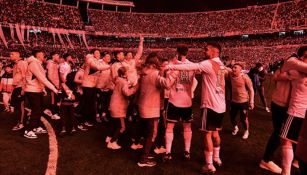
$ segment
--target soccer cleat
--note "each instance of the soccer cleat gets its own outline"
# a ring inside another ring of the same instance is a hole
[[[70,133],[71,134],[75,133],[76,131],[75,127],[73,127]]]
[[[234,127],[232,133],[232,135],[236,135],[238,133],[239,129],[237,125],[235,126]]]
[[[49,109],[45,109],[43,113],[50,117],[52,117],[53,114],[52,113]]]
[[[14,131],[16,131],[21,129],[25,127],[24,126],[23,123],[19,123],[11,129]]]
[[[102,123],[102,121],[99,114],[96,114],[96,122],[98,123]]]
[[[207,164],[203,166],[201,170],[201,174],[207,175],[211,175],[215,173],[216,172],[216,168],[211,164]]]
[[[24,137],[31,139],[36,139],[37,137],[37,135],[32,131],[25,131],[24,133]]]
[[[166,162],[172,159],[171,153],[165,153],[162,158],[163,162]]]
[[[294,159],[292,163],[292,166],[298,169],[299,169],[299,164],[298,160]]]
[[[33,131],[35,134],[43,134],[47,133],[47,130],[46,130],[41,127],[37,127],[39,128],[34,128]]]
[[[243,135],[242,138],[243,139],[248,139],[249,135],[249,131],[247,130],[246,130]]]
[[[93,125],[93,124],[89,122],[85,122],[84,125],[90,127],[94,126]]]
[[[137,163],[139,167],[152,167],[156,165],[157,164],[156,161],[148,159],[140,161]]]
[[[61,136],[67,135],[66,134],[66,130],[64,129],[63,128],[59,134]]]
[[[120,149],[121,149],[121,146],[118,145],[116,141],[112,142],[110,141],[109,143],[108,141],[107,148],[115,150]]]
[[[213,164],[217,166],[217,167],[221,167],[222,166],[222,162],[220,158],[218,157],[214,157],[213,160]]]
[[[260,168],[270,171],[277,174],[281,174],[282,170],[281,168],[272,161],[266,162],[263,160],[261,160],[260,165],[259,163]]]
[[[77,126],[79,130],[83,131],[87,131],[88,129],[84,126],[82,125],[84,124],[81,124]]]
[[[108,120],[107,116],[102,116],[102,121],[107,122],[109,122],[109,118]]]
[[[185,151],[183,156],[184,156],[185,161],[186,160],[190,160],[191,159],[190,154],[188,151]]]
[[[51,116],[51,119],[55,120],[59,120],[61,117],[57,114],[55,114]]]
[[[141,149],[143,148],[143,145],[139,144],[136,144],[134,143],[129,147],[134,150]]]
[[[154,150],[155,153],[158,154],[162,154],[166,152],[166,150],[162,145],[159,149],[157,146]]]

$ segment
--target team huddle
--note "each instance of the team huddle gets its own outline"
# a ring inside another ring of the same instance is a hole
[[[233,130],[232,134],[237,136],[239,129],[236,117],[239,112],[243,130],[242,139],[248,139],[250,133],[248,115],[248,111],[254,109],[255,81],[243,72],[245,66],[239,62],[226,66],[220,56],[222,50],[220,45],[216,43],[207,43],[204,49],[204,60],[198,63],[194,63],[188,60],[188,46],[179,44],[175,58],[162,59],[155,53],[150,53],[146,58],[142,57],[144,39],[141,37],[136,54],[116,51],[114,61],[108,51],[101,52],[97,49],[93,49],[85,58],[83,64],[76,66],[71,54],[64,54],[62,59],[59,52],[51,52],[50,57],[46,62],[44,50],[34,49],[31,57],[24,59],[20,58],[20,51],[14,49],[10,53],[10,58],[13,63],[12,70],[12,86],[9,97],[11,107],[6,104],[7,110],[20,113],[20,119],[13,130],[19,130],[24,129],[24,137],[35,140],[39,134],[47,133],[40,121],[43,112],[53,119],[61,121],[61,128],[58,132],[59,137],[70,133],[87,130],[97,122],[108,121],[105,141],[108,149],[122,149],[118,142],[127,127],[127,121],[134,121],[136,126],[130,136],[132,141],[131,149],[143,149],[142,154],[137,164],[141,167],[151,167],[157,164],[151,153],[152,149],[157,154],[163,153],[163,161],[168,161],[172,159],[172,145],[174,137],[174,128],[177,122],[182,122],[183,131],[184,149],[183,157],[189,161],[192,135],[191,123],[193,119],[192,108],[194,92],[198,84],[201,84],[201,126],[200,130],[204,137],[204,155],[205,163],[201,170],[202,174],[211,174],[216,172],[216,168],[222,166],[222,161],[220,157],[221,139],[219,134],[226,109],[226,92],[228,87],[230,94],[230,108],[229,112]],[[291,167],[295,151],[293,145],[298,144],[299,134],[306,114],[307,102],[306,98],[307,90],[307,47],[302,47],[298,49],[297,57],[286,58],[283,65],[275,71],[273,78],[276,82],[276,86],[273,92],[271,108],[274,130],[267,145],[260,167],[282,175],[290,175]],[[273,153],[280,145],[282,150],[281,168],[273,162]],[[201,83],[195,78],[195,74],[201,74]],[[47,94],[49,102],[47,106],[44,99]],[[259,66],[256,71],[262,71],[263,67]],[[268,105],[264,105],[269,113]],[[307,154],[303,151],[300,155]]]

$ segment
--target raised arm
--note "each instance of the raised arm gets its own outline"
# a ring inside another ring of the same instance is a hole
[[[141,35],[140,38],[138,49],[136,55],[134,57],[136,63],[138,63],[141,58],[143,51],[143,45],[144,39]]]

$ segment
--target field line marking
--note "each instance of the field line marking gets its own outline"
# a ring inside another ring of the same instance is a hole
[[[48,160],[47,167],[45,174],[46,175],[56,175],[57,165],[59,151],[58,150],[58,145],[55,132],[53,128],[49,122],[43,117],[41,117],[41,120],[42,122],[45,126],[48,132],[49,138],[49,151],[50,151]]]

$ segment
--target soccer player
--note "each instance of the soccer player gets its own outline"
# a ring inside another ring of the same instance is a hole
[[[287,113],[289,115],[284,124],[281,131],[281,135],[280,135],[282,139],[281,143],[282,147],[282,175],[290,175],[291,171],[291,165],[294,156],[292,144],[297,144],[300,130],[304,120],[306,114],[307,106],[307,98],[306,100],[307,92],[307,77],[305,73],[302,73],[297,70],[287,70],[289,67],[284,68],[289,72],[291,79],[291,85],[292,87],[291,92],[291,96]],[[307,63],[307,47],[301,47],[298,51],[298,55],[301,60],[305,63]]]
[[[188,160],[190,159],[190,151],[192,135],[191,122],[193,120],[192,115],[192,90],[193,84],[195,77],[195,71],[178,71],[176,80],[170,89],[169,100],[166,111],[167,120],[165,136],[166,153],[164,156],[164,160],[168,160],[172,159],[171,154],[171,149],[174,136],[173,130],[176,123],[182,120],[183,124],[183,131],[184,143],[185,147],[183,157]],[[187,64],[191,63],[187,58],[188,50],[187,46],[183,45],[177,46],[177,59],[173,60],[171,64]]]
[[[205,52],[206,60],[199,63],[195,63],[176,65],[170,65],[166,66],[170,69],[179,70],[201,71],[202,75],[202,95],[201,99],[202,121],[202,125],[201,130],[204,134],[204,141],[205,149],[204,153],[205,157],[205,164],[202,168],[202,173],[212,173],[216,172],[216,168],[213,164],[214,161],[220,167],[222,163],[219,156],[220,150],[220,144],[221,140],[218,132],[222,129],[222,121],[226,110],[225,93],[225,75],[228,72],[226,68],[219,57],[221,52],[221,46],[217,43],[207,43],[205,48]]]

